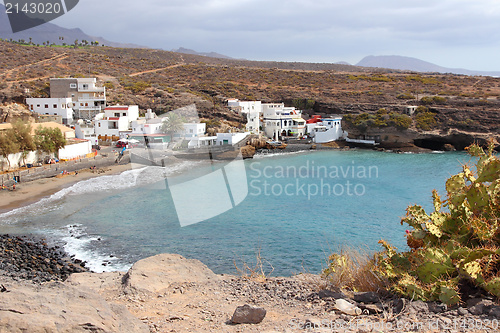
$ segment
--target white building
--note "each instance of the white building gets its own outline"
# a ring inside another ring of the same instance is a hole
[[[95,129],[93,125],[83,123],[79,123],[75,124],[75,132],[76,138],[81,139],[89,140],[90,141],[92,145],[99,145],[98,136],[95,132]]]
[[[216,145],[220,146],[223,145],[235,145],[239,143],[247,137],[250,133],[246,132],[247,133],[217,133],[216,140]]]
[[[106,107],[106,87],[96,87],[97,82],[96,78],[52,78],[50,81],[50,94],[52,98],[71,98],[76,118],[84,118],[90,120],[94,118],[94,116],[103,111]]]
[[[121,106],[111,106],[106,108],[103,113],[96,116],[95,125],[95,134],[98,136],[115,136],[124,137],[132,132],[132,122],[137,120],[139,117],[139,109],[137,105],[127,106]]]
[[[312,136],[315,143],[324,143],[341,139],[345,139],[347,137],[347,133],[342,130],[341,123],[342,117],[336,117],[334,118],[322,118],[320,122],[315,123],[310,134]]]
[[[183,124],[184,128],[184,136],[185,138],[200,137],[204,135],[206,131],[206,123],[185,123]]]
[[[263,123],[266,136],[277,140],[289,137],[299,138],[305,135],[306,122],[302,117],[302,112],[292,107],[285,107],[283,103],[266,103],[262,104],[263,114]]]
[[[234,111],[239,112],[246,115],[247,119],[246,130],[249,132],[257,134],[260,133],[260,117],[262,114],[262,105],[261,101],[240,101],[237,99],[230,99],[226,102],[228,102],[228,107]]]
[[[73,117],[72,98],[27,98],[26,101],[29,109],[33,112],[43,115],[54,115],[61,116],[64,124],[69,124],[73,121]]]

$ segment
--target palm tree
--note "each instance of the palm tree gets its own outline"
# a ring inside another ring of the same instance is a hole
[[[173,142],[174,136],[175,134],[179,134],[183,131],[184,127],[184,121],[183,117],[173,112],[170,112],[163,120],[162,126],[161,128],[161,132],[169,135],[170,137],[170,141]]]

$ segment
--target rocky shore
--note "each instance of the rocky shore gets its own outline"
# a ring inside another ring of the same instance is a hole
[[[22,236],[0,235],[0,275],[11,278],[14,280],[29,280],[35,283],[39,283],[51,281],[64,281],[73,273],[78,273],[88,271],[85,267],[85,263],[71,258],[58,246],[50,247],[44,239],[38,239],[34,237]]]
[[[173,254],[162,254],[139,261],[128,272],[92,273],[65,256],[61,249],[49,247],[41,240],[4,235],[0,237],[1,250],[0,303],[0,332],[238,332],[496,332],[500,330],[500,307],[494,299],[476,290],[470,290],[460,307],[450,308],[439,302],[427,303],[405,299],[383,293],[367,292],[353,293],[330,286],[319,275],[303,274],[291,277],[240,276],[215,274],[201,262]],[[337,308],[337,302],[340,298],[360,308],[360,315],[351,315]]]

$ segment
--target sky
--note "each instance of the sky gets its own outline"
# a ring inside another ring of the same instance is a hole
[[[81,0],[75,8],[52,23],[68,28],[78,27],[88,34],[116,42],[133,43],[154,48],[169,50],[185,47],[200,52],[216,52],[235,58],[255,60],[321,62],[332,63],[342,61],[354,64],[369,55],[400,55],[418,58],[444,67],[494,71],[500,70],[500,0],[492,0],[282,0]]]

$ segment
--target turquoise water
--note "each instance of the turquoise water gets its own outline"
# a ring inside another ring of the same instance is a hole
[[[234,262],[241,266],[243,260],[252,266],[259,250],[268,271],[274,266],[273,275],[288,275],[305,271],[317,273],[324,267],[328,254],[343,246],[360,247],[372,251],[379,249],[378,240],[384,239],[401,249],[405,248],[405,227],[399,224],[407,206],[417,203],[431,209],[431,192],[434,188],[444,195],[444,182],[450,175],[461,171],[460,163],[468,162],[469,157],[463,153],[403,154],[351,150],[347,151],[327,151],[258,156],[252,160],[244,160],[249,193],[240,205],[203,222],[184,227],[180,226],[171,194],[163,177],[165,170],[154,168],[131,170],[119,176],[106,176],[82,182],[34,205],[1,216],[1,233],[40,233],[63,241],[68,251],[87,261],[93,270],[123,270],[139,259],[163,252],[178,253],[186,257],[199,259],[217,273],[235,273]],[[218,169],[223,164],[202,162],[185,162],[176,168],[183,171],[180,175],[167,170],[168,175],[178,182],[199,177]],[[214,192],[207,192],[207,196],[217,199],[220,194],[215,191],[217,184],[213,184]]]

